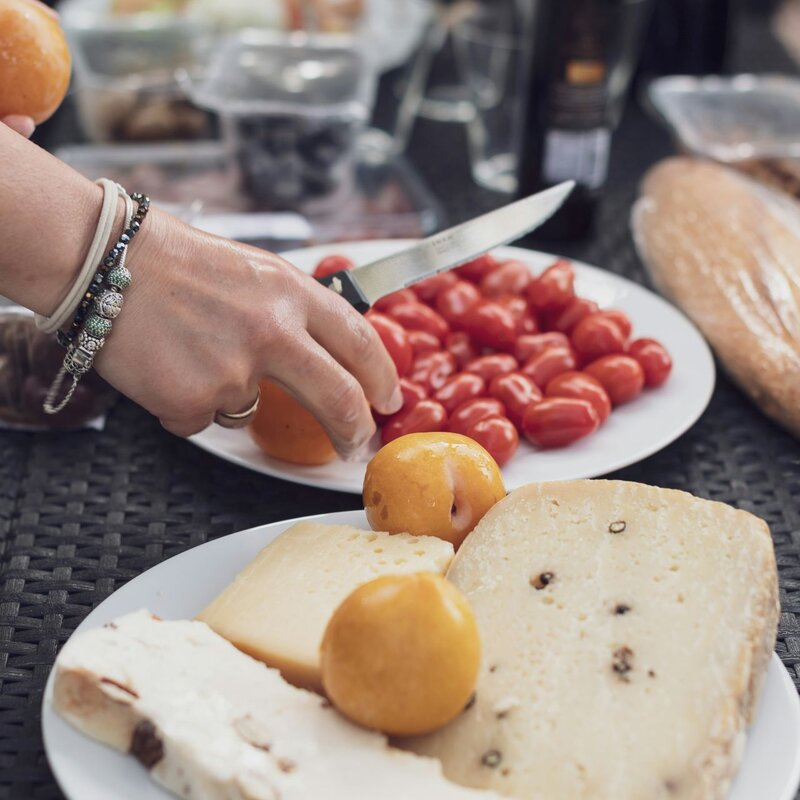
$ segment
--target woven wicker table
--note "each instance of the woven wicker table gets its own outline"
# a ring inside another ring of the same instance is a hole
[[[82,619],[98,604],[128,580],[166,558],[214,538],[258,524],[311,513],[357,508],[358,497],[307,488],[255,474],[222,462],[165,433],[154,418],[126,401],[116,405],[103,432],[44,434],[0,433],[0,799],[62,798],[47,765],[41,740],[39,710],[43,688],[57,651]],[[768,521],[774,538],[780,574],[782,609],[777,651],[800,690],[800,449],[797,442],[763,417],[722,375],[707,413],[685,436],[658,454],[612,476],[682,489],[752,511]],[[556,249],[640,281],[645,280],[628,233],[628,216],[638,180],[648,165],[672,150],[667,136],[635,109],[627,116],[616,138],[611,176],[594,237],[590,241]],[[469,184],[462,130],[420,124],[412,157],[450,213],[452,222],[472,215],[499,202]],[[762,33],[747,39],[747,55],[764,64],[763,49],[770,40]]]

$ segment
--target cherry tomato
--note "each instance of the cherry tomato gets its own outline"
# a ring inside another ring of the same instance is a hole
[[[537,310],[560,309],[567,305],[574,297],[574,274],[571,264],[563,259],[559,259],[529,284],[527,291],[527,298],[532,308]]]
[[[605,356],[589,364],[583,371],[595,378],[602,384],[614,406],[630,401],[640,393],[643,387],[645,379],[644,371],[639,362],[630,356],[614,354]]]
[[[444,430],[447,422],[447,413],[442,405],[430,399],[424,399],[409,408],[403,409],[388,420],[381,431],[381,440],[384,445],[405,434],[417,432],[435,432]]]
[[[408,330],[420,330],[430,333],[442,342],[449,331],[448,323],[435,311],[422,303],[416,302],[395,305],[388,312],[390,316]]]
[[[494,398],[477,398],[466,401],[457,407],[450,415],[448,429],[451,432],[465,434],[470,427],[480,420],[490,417],[505,416],[505,408],[501,402]]]
[[[440,291],[453,285],[459,280],[455,273],[449,271],[436,274],[429,278],[419,282],[411,287],[418,298],[424,302],[432,304]]]
[[[536,319],[533,314],[529,311],[528,306],[524,298],[519,295],[509,294],[497,298],[495,302],[509,310],[513,317],[515,322],[517,334],[522,335],[533,334],[538,332],[538,324]]]
[[[445,341],[445,348],[455,356],[458,368],[463,368],[467,363],[480,355],[479,351],[472,343],[468,334],[462,331],[458,331],[449,333]]]
[[[377,312],[370,312],[367,318],[379,336],[390,356],[394,362],[399,376],[403,376],[407,374],[411,366],[413,357],[412,347],[409,341],[407,333],[399,323],[389,317]]]
[[[560,312],[548,320],[548,329],[562,332],[566,334],[570,334],[580,321],[591,314],[598,312],[599,306],[593,301],[576,297]]]
[[[466,313],[463,320],[463,326],[475,344],[479,346],[500,350],[512,350],[515,344],[517,332],[514,318],[509,310],[493,301],[482,301],[475,306]]]
[[[598,415],[601,424],[607,419],[611,412],[611,401],[606,391],[597,379],[586,373],[575,371],[569,371],[556,376],[547,385],[545,394],[549,397],[565,397],[585,400],[591,403]]]
[[[511,260],[501,263],[497,268],[487,273],[480,281],[480,290],[486,297],[495,298],[508,294],[519,294],[525,291],[532,279],[531,273],[526,265],[519,261]]]
[[[537,387],[544,387],[556,376],[566,371],[575,370],[577,365],[575,356],[571,349],[560,347],[552,347],[531,357],[520,371],[533,380]]]
[[[617,323],[610,318],[599,314],[592,314],[582,319],[575,327],[571,335],[572,344],[579,355],[586,361],[591,361],[608,354],[624,352],[625,348],[625,339]]]
[[[480,376],[470,373],[462,373],[452,377],[439,389],[433,394],[433,399],[441,403],[449,414],[453,412],[456,407],[469,400],[482,396],[486,393],[486,383]]]
[[[436,308],[445,320],[453,326],[458,326],[468,311],[480,302],[481,296],[479,291],[475,285],[465,280],[460,280],[449,287],[444,288],[436,297]]]
[[[395,305],[406,303],[413,303],[417,302],[417,295],[410,289],[401,289],[383,297],[376,301],[373,305],[373,309],[380,312],[386,312]]]
[[[317,265],[313,273],[313,277],[319,279],[337,272],[351,270],[355,268],[355,263],[347,257],[340,255],[331,255],[322,259]]]
[[[617,309],[608,309],[598,312],[599,315],[610,319],[616,323],[620,330],[625,340],[629,338],[632,332],[633,327],[630,319],[626,313]]]
[[[411,407],[421,400],[427,399],[428,393],[425,387],[420,384],[414,382],[404,377],[399,380],[400,387],[403,399],[402,411]],[[382,415],[373,409],[373,415],[378,425],[383,425],[394,415]]]
[[[409,377],[415,382],[419,383],[426,387],[429,391],[434,392],[442,387],[456,371],[456,362],[454,357],[451,353],[444,351],[422,355],[414,360]]]
[[[437,352],[442,349],[440,340],[435,336],[425,331],[419,330],[407,331],[407,336],[415,358],[418,356],[433,352]]]
[[[508,417],[517,427],[521,427],[524,414],[528,406],[532,403],[541,400],[542,393],[533,381],[527,376],[518,372],[513,372],[495,376],[489,386],[489,395],[501,401],[506,408]]]
[[[509,354],[504,354],[498,353],[478,357],[467,363],[464,368],[465,372],[471,373],[481,376],[488,384],[496,376],[502,374],[512,372],[518,369],[518,363],[514,357]]]
[[[672,366],[672,360],[666,348],[657,341],[649,338],[641,338],[629,343],[628,354],[634,358],[642,367],[644,374],[645,385],[649,387],[659,387],[666,381],[670,374]]]
[[[494,257],[489,254],[485,254],[459,267],[454,270],[459,277],[476,283],[481,281],[484,276],[498,268],[500,264]]]
[[[547,398],[529,407],[523,419],[523,433],[532,443],[541,448],[552,448],[568,445],[594,432],[600,424],[598,415],[591,403],[586,400],[571,398],[554,397]]]
[[[485,448],[500,466],[506,463],[515,453],[519,444],[519,436],[516,428],[509,418],[498,416],[481,419],[466,430],[466,435]]]
[[[572,347],[569,339],[565,334],[558,332],[549,332],[520,336],[517,340],[514,351],[514,355],[520,363],[525,363],[533,356],[538,354],[552,347],[562,347],[568,349]]]

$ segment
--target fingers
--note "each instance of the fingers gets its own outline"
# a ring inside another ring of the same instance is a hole
[[[304,332],[295,337],[293,344],[285,349],[280,359],[271,358],[266,367],[269,377],[277,382],[298,400],[320,423],[327,431],[336,450],[345,459],[354,457],[367,443],[374,433],[376,428],[368,403],[359,382],[319,344]]]
[[[239,393],[236,398],[223,398],[220,402],[220,407],[214,415],[214,422],[223,427],[233,429],[243,428],[251,423],[260,403],[260,390],[254,385],[243,393]]]
[[[35,129],[35,124],[32,118],[24,115],[10,115],[5,117],[1,121],[7,126],[26,138],[30,138]]]
[[[349,305],[344,299],[327,289],[314,287],[314,304],[309,312],[308,330],[312,337],[359,381],[367,398],[380,413],[392,414],[400,410],[403,401],[395,365],[372,325]]]
[[[213,420],[213,415],[210,413],[178,418],[161,418],[160,423],[166,430],[175,435],[184,438],[191,436],[200,432],[209,426]]]

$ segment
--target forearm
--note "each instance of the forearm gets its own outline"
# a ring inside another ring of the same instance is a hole
[[[76,276],[89,248],[100,212],[103,195],[102,189],[4,125],[0,125],[0,294],[38,313],[49,315],[64,297]]]

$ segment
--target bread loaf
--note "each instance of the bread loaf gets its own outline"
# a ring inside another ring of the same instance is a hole
[[[745,512],[681,492],[624,482],[600,480],[537,484],[517,490],[490,510],[457,553],[448,575],[469,599],[480,628],[484,657],[474,703],[446,728],[406,743],[416,752],[441,758],[447,777],[469,786],[491,788],[518,800],[718,800],[725,798],[742,753],[747,723],[751,722],[774,643],[778,614],[776,565],[769,530],[763,521]]]
[[[157,782],[185,800],[445,800],[499,800],[498,795],[457,787],[442,777],[439,763],[388,747],[385,737],[350,723],[318,695],[290,686],[278,672],[245,655],[201,622],[161,621],[146,612],[134,613],[70,640],[57,659],[53,699],[56,710],[85,734],[137,758]]]
[[[684,310],[706,336],[728,373],[764,412],[796,435],[800,435],[800,203],[729,168],[703,161],[677,157],[661,163],[648,173],[633,213],[633,230],[637,248],[658,288]]]

